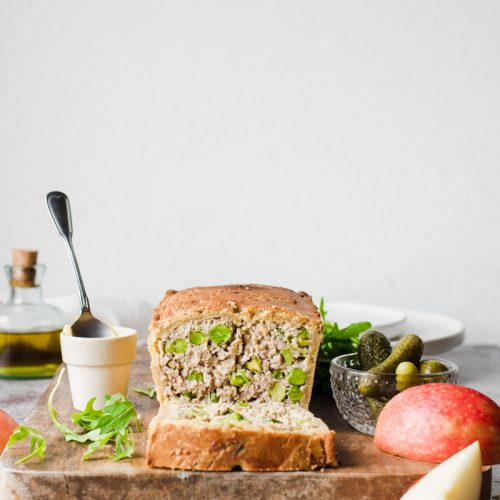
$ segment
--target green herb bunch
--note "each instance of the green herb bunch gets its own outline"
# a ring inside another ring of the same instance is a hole
[[[63,367],[48,399],[48,413],[56,428],[63,433],[66,440],[89,445],[81,458],[86,461],[96,450],[106,445],[114,445],[114,452],[108,457],[117,460],[132,457],[134,450],[134,442],[131,435],[134,431],[141,432],[140,420],[132,403],[123,394],[115,394],[111,396],[105,396],[105,402],[102,409],[94,409],[95,397],[89,400],[84,410],[73,414],[71,419],[74,424],[80,427],[79,431],[73,430],[58,420],[58,415],[53,405],[53,399],[65,370]],[[11,436],[7,445],[9,447],[16,442],[30,438],[29,447],[30,453],[20,459],[15,463],[22,463],[37,455],[42,461],[45,457],[46,440],[37,429],[23,425],[16,428]]]
[[[372,327],[370,322],[363,322],[353,323],[344,328],[340,329],[337,323],[330,322],[327,318],[327,312],[324,307],[324,300],[321,296],[319,310],[324,323],[323,338],[320,347],[319,358],[329,359],[344,354],[356,352],[360,335]]]
[[[314,391],[324,394],[331,394],[329,367],[329,363],[331,359],[339,355],[352,353],[357,351],[360,335],[372,327],[370,322],[364,322],[354,323],[344,328],[340,329],[337,323],[330,322],[327,318],[327,311],[325,310],[323,297],[321,297],[319,309],[324,324],[323,337],[320,347],[314,382]]]
[[[89,400],[84,410],[73,414],[71,418],[73,423],[77,425],[86,432],[75,432],[66,425],[58,420],[58,415],[53,405],[53,397],[60,383],[64,368],[60,373],[57,381],[48,398],[48,408],[49,414],[54,424],[64,435],[66,441],[73,441],[88,444],[87,450],[81,458],[85,461],[96,450],[108,444],[114,444],[114,452],[108,457],[117,460],[133,457],[134,443],[131,435],[133,431],[132,427],[134,424],[137,432],[141,432],[140,421],[133,404],[122,394],[115,394],[111,396],[105,396],[104,406],[98,410],[93,408],[96,397]]]

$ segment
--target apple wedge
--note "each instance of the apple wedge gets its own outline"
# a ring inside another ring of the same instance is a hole
[[[482,476],[481,469],[481,452],[479,442],[476,441],[437,466],[420,480],[404,494],[401,500],[478,500],[480,496]]]
[[[399,394],[389,401],[380,413],[375,430],[374,443],[380,449],[392,454],[415,460],[437,463],[442,462],[475,441],[479,441],[483,465],[493,465],[500,462],[500,408],[494,401],[474,389],[447,383],[432,383],[409,388]]]

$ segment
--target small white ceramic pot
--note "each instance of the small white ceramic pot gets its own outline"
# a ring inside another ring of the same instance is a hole
[[[62,357],[67,366],[72,399],[74,408],[82,411],[90,398],[97,397],[93,408],[101,408],[104,403],[104,396],[119,393],[126,395],[127,391],[131,367],[136,355],[137,332],[133,329],[122,327],[113,327],[119,336],[102,338],[91,338],[73,337],[62,332],[60,336]]]

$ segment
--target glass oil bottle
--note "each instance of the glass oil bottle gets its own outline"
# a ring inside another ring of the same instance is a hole
[[[60,340],[59,335],[65,323],[65,317],[59,309],[42,301],[41,283],[45,269],[44,265],[37,265],[37,250],[19,250],[12,250],[12,265],[4,266],[11,289],[10,298],[6,304],[0,305],[0,378],[39,378],[52,376],[61,362]]]

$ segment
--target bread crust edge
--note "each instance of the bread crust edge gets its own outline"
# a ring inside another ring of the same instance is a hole
[[[335,431],[331,430],[309,434],[296,431],[282,431],[247,429],[235,426],[214,427],[166,421],[159,415],[152,420],[149,427],[146,455],[147,464],[152,467],[186,470],[227,471],[238,469],[245,471],[277,471],[314,470],[320,468],[336,466],[335,453]]]

